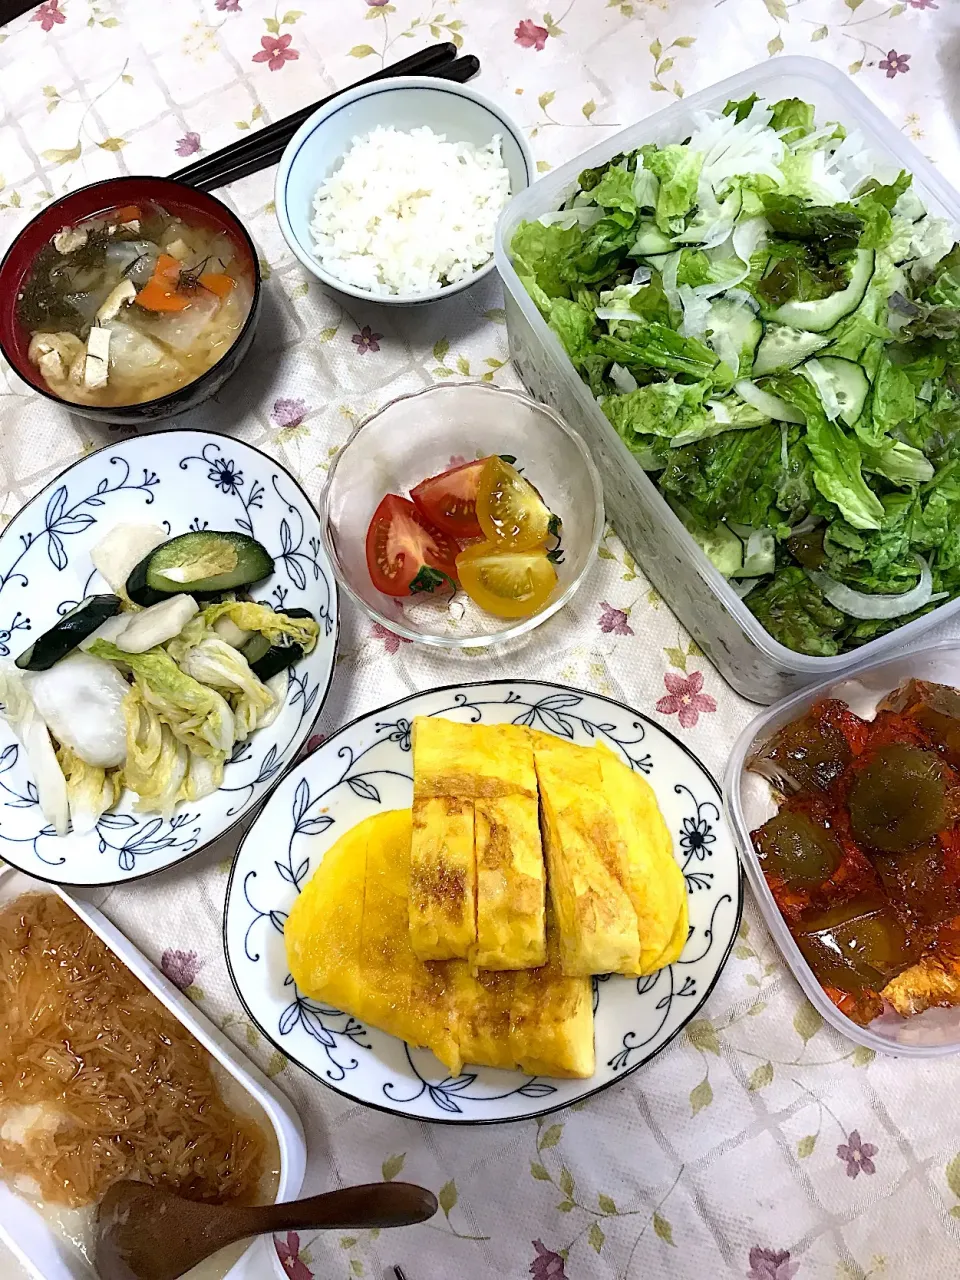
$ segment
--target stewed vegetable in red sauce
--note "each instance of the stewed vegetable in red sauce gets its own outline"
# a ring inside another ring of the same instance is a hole
[[[777,814],[751,834],[764,875],[791,933],[827,994],[851,1019],[864,1026],[890,1006],[905,1017],[933,1006],[960,1005],[960,691],[941,685],[912,680],[885,697],[872,721],[862,720],[838,699],[821,699],[801,718],[784,726],[756,752],[747,767],[768,777],[783,799]]]

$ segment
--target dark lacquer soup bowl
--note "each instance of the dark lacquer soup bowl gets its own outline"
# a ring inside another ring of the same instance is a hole
[[[215,395],[240,365],[252,345],[261,306],[261,280],[258,257],[249,233],[230,209],[215,197],[170,179],[148,176],[110,178],[69,193],[44,208],[17,236],[0,264],[0,351],[20,377],[43,396],[83,416],[130,428],[161,420],[194,408]],[[244,301],[249,294],[249,308],[230,345],[206,368],[174,390],[132,403],[100,404],[76,401],[52,388],[29,356],[32,334],[23,314],[21,295],[30,281],[40,252],[63,230],[133,206],[160,209],[198,232],[227,236],[234,255],[235,269],[244,286]]]

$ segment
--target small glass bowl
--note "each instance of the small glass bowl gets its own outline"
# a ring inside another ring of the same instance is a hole
[[[340,584],[375,621],[405,639],[445,649],[488,648],[529,633],[567,604],[595,559],[605,520],[601,480],[583,441],[552,410],[522,394],[480,383],[440,385],[393,400],[357,427],[332,463],[319,503],[322,538]],[[377,591],[370,578],[365,557],[365,537],[371,518],[385,494],[407,495],[417,483],[460,463],[495,454],[511,454],[552,511],[561,518],[563,560],[557,566],[558,584],[542,610],[523,619],[502,619],[484,611],[459,590],[455,597],[414,596],[397,599]]]

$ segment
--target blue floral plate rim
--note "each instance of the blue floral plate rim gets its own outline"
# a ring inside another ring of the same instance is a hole
[[[232,860],[224,900],[222,938],[225,962],[235,992],[248,1017],[274,1049],[311,1078],[345,1099],[391,1116],[451,1126],[485,1126],[539,1118],[594,1097],[636,1073],[671,1045],[701,1010],[710,997],[727,964],[740,929],[745,901],[743,866],[726,823],[722,790],[713,774],[688,745],[649,716],[612,697],[574,686],[533,678],[519,677],[457,682],[408,693],[390,703],[362,712],[330,734],[316,751],[326,751],[363,722],[400,708],[413,700],[436,694],[462,694],[467,691],[506,685],[529,688],[603,702],[654,730],[682,753],[702,775],[716,797],[717,822],[727,830],[735,870],[736,890],[733,918],[728,927],[729,934],[712,975],[696,1001],[679,1023],[649,1055],[641,1058],[620,1073],[578,1093],[575,1098],[561,1098],[538,1109],[508,1114],[457,1118],[441,1114],[427,1116],[378,1101],[363,1098],[327,1079],[294,1056],[260,1020],[246,997],[234,967],[228,937],[233,884],[246,848],[268,806],[279,798],[275,787],[244,835]],[[295,769],[308,770],[313,753],[286,772],[282,781],[286,781]],[[410,1058],[409,1046],[405,1046],[408,1061],[425,1088],[433,1092]],[[706,934],[712,946],[712,927],[719,902],[715,905]],[[344,746],[337,754],[351,750]]]
[[[43,883],[81,890],[112,887],[119,884],[130,884],[156,876],[202,853],[257,814],[274,790],[297,764],[300,753],[327,700],[336,672],[336,662],[341,633],[341,614],[338,582],[320,540],[315,576],[322,579],[327,591],[326,615],[329,621],[316,653],[322,648],[329,656],[325,678],[308,693],[308,678],[301,678],[300,700],[304,706],[299,723],[282,754],[289,752],[289,759],[267,780],[269,784],[256,795],[256,785],[261,779],[227,790],[250,791],[249,799],[240,802],[231,815],[233,819],[207,836],[185,842],[186,851],[180,856],[148,869],[119,877],[115,875],[107,879],[70,879],[64,874],[46,874],[32,862],[19,861],[0,849],[0,861]],[[293,488],[319,526],[319,515],[316,505],[297,478],[282,461],[253,444],[223,432],[185,426],[140,429],[117,440],[109,440],[73,461],[53,476],[17,510],[0,533],[0,555],[8,535],[20,533],[18,527],[23,517],[46,501],[48,505],[64,480],[80,467],[110,453],[116,455],[108,459],[111,463],[119,461],[127,468],[120,487],[144,488],[148,468],[143,468],[145,475],[144,485],[125,486],[133,468],[125,453],[158,438],[196,438],[198,453],[179,460],[182,470],[186,461],[200,461],[210,466],[209,479],[226,494],[226,479],[235,486],[238,469],[232,459],[222,466],[229,450],[253,455],[268,468],[274,468]],[[200,820],[200,814],[189,815],[181,805],[170,824],[172,830],[181,821],[187,824]],[[13,579],[16,561],[11,570],[0,577],[0,589]],[[9,768],[5,758],[10,750],[9,745],[0,755],[0,774]],[[249,528],[250,511],[244,503],[246,524],[240,518],[236,522],[243,528]],[[10,653],[6,646],[11,631],[0,631],[4,653]],[[222,455],[216,462],[205,453],[210,448]],[[47,550],[54,567],[66,567],[57,564],[54,551]],[[294,668],[291,684],[296,686],[298,669]],[[94,571],[88,575],[87,586],[96,575]],[[106,814],[103,819],[109,824],[112,814]],[[283,502],[287,501],[277,489],[277,496]],[[219,480],[212,472],[220,467]],[[201,830],[198,826],[192,834],[195,838]],[[30,548],[26,543],[20,558]],[[3,837],[3,846],[11,842]],[[244,744],[236,744],[235,751]],[[288,704],[293,700],[288,693]],[[275,753],[276,743],[270,752]]]

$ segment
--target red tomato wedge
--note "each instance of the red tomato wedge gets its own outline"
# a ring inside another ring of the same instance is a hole
[[[456,580],[456,557],[460,549],[446,534],[429,522],[410,500],[393,494],[387,494],[374,513],[366,535],[366,559],[372,582],[379,591],[392,596],[405,596],[422,590],[431,591],[444,585],[444,577]]]
[[[486,459],[460,465],[422,481],[411,491],[411,498],[418,509],[437,528],[454,538],[465,540],[484,537],[483,531],[477,518],[476,503],[479,481]]]

